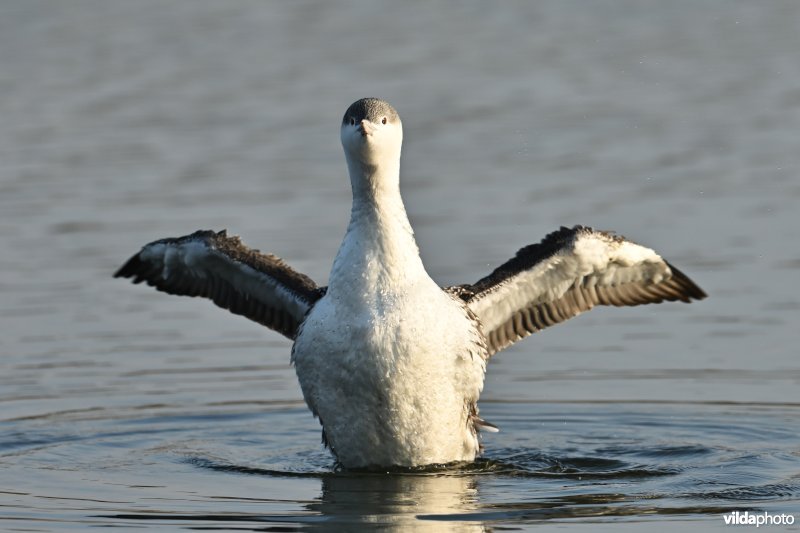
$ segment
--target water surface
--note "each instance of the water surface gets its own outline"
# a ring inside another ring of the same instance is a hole
[[[262,530],[391,528],[449,530],[628,528],[657,525],[659,530],[724,529],[723,514],[733,510],[792,514],[800,520],[800,368],[796,354],[800,261],[796,232],[800,194],[800,67],[799,4],[792,2],[535,2],[492,6],[462,2],[431,6],[197,1],[139,2],[20,0],[0,5],[0,449],[0,529],[57,530],[109,526]],[[402,190],[429,272],[444,285],[476,281],[518,249],[563,224],[613,229],[655,248],[699,283],[711,296],[701,303],[597,310],[516,344],[491,361],[481,412],[502,431],[485,437],[486,456],[475,464],[415,473],[341,473],[319,443],[319,426],[306,409],[288,359],[290,343],[278,335],[198,300],[171,297],[109,277],[124,260],[151,239],[225,227],[252,246],[275,252],[323,285],[349,215],[349,188],[337,133],[342,112],[354,99],[374,94],[395,103],[405,123]]]

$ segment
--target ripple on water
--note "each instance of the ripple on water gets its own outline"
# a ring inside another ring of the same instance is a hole
[[[660,516],[708,517],[732,510],[785,510],[800,501],[796,406],[762,405],[579,403],[485,403],[482,411],[502,428],[500,434],[485,436],[486,456],[473,463],[422,469],[373,472],[341,471],[319,443],[319,427],[303,406],[290,403],[264,405],[246,402],[229,405],[150,404],[147,409],[111,408],[80,413],[69,411],[0,423],[0,461],[4,468],[5,489],[13,488],[17,508],[35,514],[50,508],[69,515],[64,521],[87,520],[110,525],[134,525],[141,522],[208,526],[209,521],[221,527],[270,523],[299,526],[321,523],[343,527],[370,522],[415,524],[414,520],[450,521],[471,527],[476,524],[511,525],[534,521],[585,517],[655,519]],[[104,501],[87,506],[76,495],[97,492],[98,481],[107,488]],[[705,428],[714,425],[713,438]]]

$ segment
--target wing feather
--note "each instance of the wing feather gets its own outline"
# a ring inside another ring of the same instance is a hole
[[[264,254],[243,245],[237,236],[228,236],[224,230],[220,232],[201,230],[183,237],[162,239],[146,245],[115,273],[114,277],[131,278],[135,284],[144,282],[160,291],[178,295],[208,298],[220,307],[269,327],[292,339],[306,314],[325,291],[306,276],[295,271],[279,258],[270,254]]]
[[[458,292],[482,323],[490,355],[535,332],[569,319],[597,305],[630,306],[668,301],[688,302],[705,298],[706,294],[684,274],[653,251],[616,235],[582,226],[563,227],[540,242],[521,249],[514,257],[474,284],[461,286]]]

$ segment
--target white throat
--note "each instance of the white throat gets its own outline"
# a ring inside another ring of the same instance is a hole
[[[333,265],[329,281],[329,292],[358,290],[362,295],[367,295],[402,290],[421,277],[427,278],[399,190],[400,155],[399,138],[396,146],[388,139],[383,139],[388,146],[373,147],[361,145],[362,151],[349,146],[343,131],[343,141],[350,177],[353,200],[349,225],[345,236]]]

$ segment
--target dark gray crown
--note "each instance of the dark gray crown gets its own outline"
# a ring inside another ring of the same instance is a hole
[[[396,110],[387,102],[381,99],[375,98],[363,98],[351,104],[345,113],[343,119],[343,124],[349,124],[352,118],[357,125],[364,119],[370,120],[371,122],[378,123],[385,117],[389,123],[394,123],[399,122],[399,116]]]

